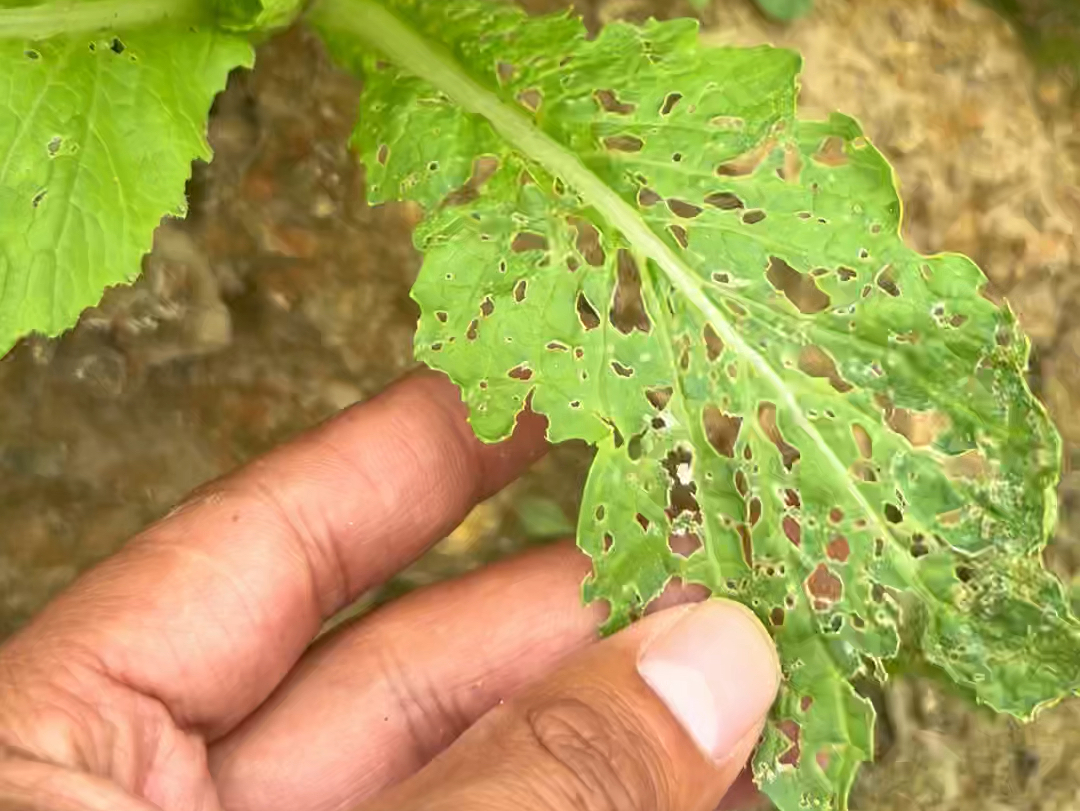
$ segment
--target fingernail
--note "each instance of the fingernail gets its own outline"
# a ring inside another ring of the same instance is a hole
[[[703,751],[714,760],[723,760],[739,742],[761,722],[775,698],[779,683],[779,666],[772,640],[751,612],[743,606],[728,601],[713,600],[698,605],[647,644],[638,661],[638,673],[670,710]]]

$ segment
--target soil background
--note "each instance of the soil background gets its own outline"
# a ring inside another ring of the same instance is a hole
[[[62,340],[27,339],[0,362],[0,638],[19,627],[58,589],[182,499],[186,492],[374,392],[414,367],[410,343],[417,313],[407,295],[419,263],[410,241],[411,213],[402,207],[368,208],[363,201],[363,175],[346,146],[357,108],[358,83],[334,69],[313,37],[295,30],[261,48],[256,72],[235,74],[213,112],[209,134],[217,159],[197,168],[190,188],[191,218],[163,225],[139,283],[112,291]],[[768,23],[747,0],[718,0],[704,18],[709,42],[791,45],[806,57],[801,114],[819,118],[835,108],[855,116],[896,167],[906,208],[906,236],[920,251],[965,251],[985,268],[996,296],[1008,298],[1033,340],[1032,385],[1053,414],[1066,441],[1060,529],[1047,560],[1069,581],[1080,571],[1080,222],[1080,117],[1075,74],[1024,49],[1039,38],[1015,33],[997,14],[970,0],[818,0],[812,15],[786,28]],[[933,682],[910,676],[895,679],[879,693],[878,763],[863,770],[852,806],[867,811],[1073,811],[1080,808],[1080,701],[1067,702],[1026,726],[972,708]],[[520,482],[473,513],[462,526],[382,593],[368,596],[356,608],[572,531],[578,496],[590,456],[585,447],[560,447]],[[583,0],[577,5],[591,27],[613,18],[689,14],[686,3],[660,0]],[[558,9],[560,0],[531,0],[533,11]]]

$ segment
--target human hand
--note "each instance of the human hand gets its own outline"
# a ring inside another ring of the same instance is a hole
[[[421,811],[476,809],[528,811],[711,811],[734,783],[755,744],[778,684],[778,662],[766,633],[746,609],[720,601],[669,608],[602,642],[594,640],[600,610],[581,607],[578,588],[588,564],[570,545],[550,547],[410,595],[311,644],[324,621],[363,592],[389,578],[460,521],[474,504],[510,481],[545,450],[542,419],[525,413],[512,439],[493,447],[474,439],[455,390],[443,377],[418,375],[203,490],[80,580],[0,650],[0,809],[47,811]]]

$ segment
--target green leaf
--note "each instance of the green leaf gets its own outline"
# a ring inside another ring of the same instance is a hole
[[[428,213],[414,236],[425,262],[413,292],[421,311],[416,355],[460,385],[478,436],[491,442],[506,437],[526,402],[549,417],[552,440],[584,439],[598,446],[579,518],[578,543],[595,561],[585,596],[610,603],[609,632],[629,623],[675,577],[751,605],[777,640],[786,678],[754,770],[758,781],[783,810],[843,808],[858,765],[872,755],[872,707],[852,686],[861,678],[884,678],[883,661],[897,653],[902,604],[928,659],[990,707],[1025,717],[1080,685],[1080,626],[1067,609],[1060,585],[1042,570],[1038,555],[1053,526],[1060,451],[1057,435],[1024,381],[1029,348],[1012,315],[979,295],[986,279],[970,261],[957,255],[919,256],[899,238],[901,209],[890,167],[849,117],[803,122],[794,114],[799,58],[786,50],[701,48],[692,20],[609,25],[593,40],[567,15],[529,19],[505,4],[475,0],[444,6],[409,0],[325,0],[313,18],[339,59],[366,77],[356,145],[367,166],[369,201],[412,200]]]
[[[522,531],[527,538],[535,540],[545,540],[570,537],[574,531],[573,523],[569,521],[561,506],[554,499],[542,497],[526,497],[515,505]]]
[[[223,27],[239,31],[264,30],[287,26],[295,19],[304,6],[304,0],[217,0],[219,20]]]
[[[813,7],[813,0],[755,0],[761,9],[768,15],[780,21],[787,22],[795,20],[809,13]]]
[[[83,309],[98,302],[105,287],[134,280],[161,217],[186,215],[185,185],[194,159],[210,160],[211,153],[205,137],[208,109],[233,67],[252,64],[252,50],[246,39],[199,24],[193,4],[148,1],[144,4],[95,2],[0,9],[0,143],[0,356],[27,332],[55,335],[71,327]],[[77,29],[75,33],[55,33],[66,26]]]

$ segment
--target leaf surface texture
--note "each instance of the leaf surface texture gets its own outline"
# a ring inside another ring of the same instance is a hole
[[[477,0],[436,7],[411,0],[330,0],[314,18],[339,58],[366,78],[356,143],[367,167],[370,202],[411,201],[427,212],[414,237],[425,261],[413,293],[421,309],[416,355],[460,385],[478,435],[491,442],[506,437],[525,404],[548,416],[552,440],[583,439],[597,446],[579,522],[578,541],[595,563],[585,596],[610,603],[609,632],[631,622],[674,577],[750,605],[777,639],[786,677],[755,765],[755,777],[782,810],[843,808],[859,763],[872,756],[872,707],[853,685],[884,674],[884,662],[898,653],[901,614],[925,657],[985,705],[1022,717],[1076,690],[1080,677],[1080,632],[1059,582],[1041,568],[1040,552],[1054,525],[1060,447],[1056,433],[1025,382],[1029,347],[1012,314],[981,296],[986,277],[961,255],[920,256],[900,239],[901,212],[892,170],[850,118],[803,122],[795,113],[799,57],[784,50],[703,48],[692,20],[607,25],[594,40],[568,15],[528,19],[508,5]]]

